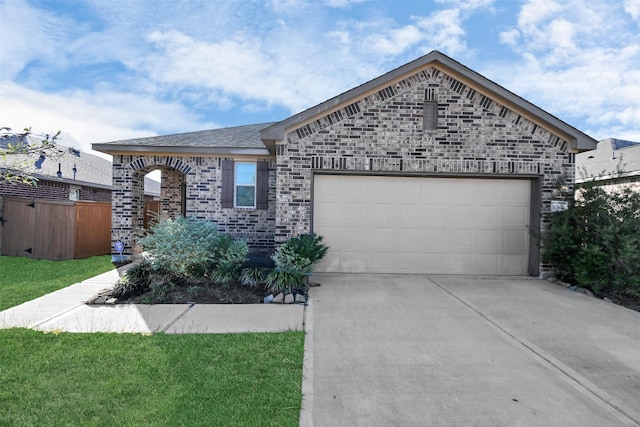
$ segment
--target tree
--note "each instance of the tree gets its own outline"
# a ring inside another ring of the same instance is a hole
[[[13,184],[22,183],[30,185],[37,185],[37,178],[33,177],[34,170],[47,158],[58,158],[69,152],[78,155],[76,149],[58,146],[56,142],[60,138],[61,130],[53,134],[33,134],[30,128],[26,128],[21,132],[14,132],[10,127],[0,127],[0,184],[5,183]]]

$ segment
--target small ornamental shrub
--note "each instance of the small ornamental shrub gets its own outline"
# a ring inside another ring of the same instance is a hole
[[[242,285],[250,287],[255,287],[260,285],[266,283],[267,269],[259,267],[247,267],[242,270],[239,279],[239,281]]]
[[[290,239],[287,244],[292,250],[302,258],[308,259],[313,264],[322,259],[326,254],[328,247],[322,243],[323,237],[312,233],[307,233]]]
[[[555,268],[558,278],[564,281],[590,289],[598,296],[621,294],[636,295],[640,292],[640,194],[628,188],[615,192],[608,192],[590,183],[581,189],[575,202],[565,212],[552,213],[549,230],[543,238],[543,261],[551,264]]]
[[[214,257],[215,269],[212,274],[212,278],[221,283],[228,283],[237,280],[240,274],[241,269],[246,263],[248,259],[249,248],[247,242],[242,239],[236,239],[227,235],[221,235],[218,241],[218,245],[214,253]]]
[[[275,264],[275,269],[267,276],[266,281],[269,288],[274,292],[281,292],[288,293],[306,288],[307,278],[313,271],[313,265],[325,256],[328,247],[321,243],[323,237],[312,234],[305,234],[298,237],[293,238],[278,247],[272,258]]]
[[[144,260],[142,262],[128,269],[115,285],[111,293],[113,297],[120,298],[127,298],[140,295],[148,291],[152,272],[152,266],[148,261]]]
[[[141,239],[140,243],[149,254],[149,259],[154,269],[183,277],[194,275],[199,276],[203,275],[214,258],[220,237],[216,224],[207,221],[186,217],[179,217],[174,220],[170,219],[162,219],[151,228],[151,233]]]

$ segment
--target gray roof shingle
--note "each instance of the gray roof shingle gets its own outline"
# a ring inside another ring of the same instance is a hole
[[[136,152],[147,152],[156,150],[175,152],[213,153],[230,154],[245,152],[251,152],[255,154],[269,154],[260,136],[260,131],[274,123],[265,123],[198,131],[178,134],[149,137],[94,144],[92,149],[111,154],[115,152],[131,151]]]

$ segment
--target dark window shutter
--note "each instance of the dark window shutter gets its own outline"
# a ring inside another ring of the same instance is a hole
[[[437,106],[437,102],[433,101],[425,100],[423,106],[423,130],[437,130],[438,127],[437,122],[437,113],[438,115]]]
[[[234,164],[233,160],[222,160],[222,189],[221,202],[222,208],[233,208],[234,182]]]
[[[256,209],[268,209],[268,190],[269,180],[268,173],[269,175],[268,162],[266,161],[258,161],[257,164],[256,189]]]

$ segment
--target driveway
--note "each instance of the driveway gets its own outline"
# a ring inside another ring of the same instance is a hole
[[[307,362],[301,425],[332,426],[640,426],[640,313],[574,292],[549,282],[527,277],[428,276],[420,275],[351,275],[321,274],[313,278],[322,285],[311,290],[312,301],[307,317],[308,343],[313,355]]]

